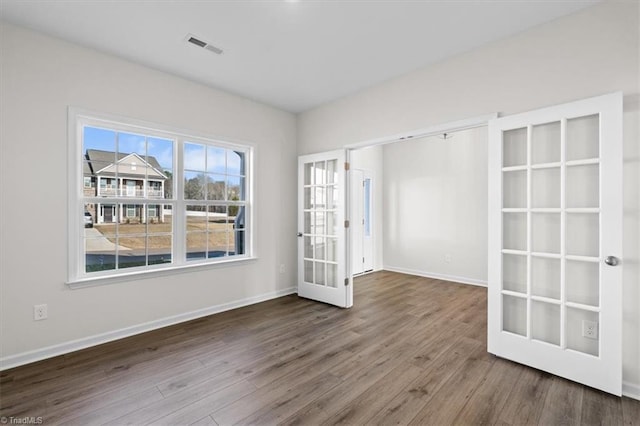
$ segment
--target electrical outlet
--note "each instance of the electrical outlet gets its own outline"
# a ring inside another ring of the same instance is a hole
[[[48,313],[48,309],[47,304],[42,304],[38,305],[34,305],[34,320],[39,321],[37,320],[42,320],[47,319]]]
[[[597,340],[598,338],[598,323],[594,321],[590,321],[584,320],[582,322],[582,336],[586,338]]]
[[[451,263],[452,261],[452,256],[450,254],[446,254],[444,257],[445,264],[446,263]]]

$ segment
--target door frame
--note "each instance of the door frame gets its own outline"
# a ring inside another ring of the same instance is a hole
[[[345,145],[343,149],[346,150],[347,161],[350,162],[350,153],[355,150],[395,143],[413,139],[423,138],[470,129],[487,126],[489,121],[499,117],[498,112],[485,114],[454,121],[447,122],[376,138]],[[346,242],[347,258],[347,271],[349,271],[349,277],[350,285],[353,286],[353,278],[351,261],[351,232],[347,232]],[[350,173],[346,173],[346,188],[348,200],[351,196],[351,192]],[[350,207],[350,201],[347,206],[347,218],[353,224],[353,219]],[[372,242],[373,246],[374,256],[376,251],[374,238]],[[374,271],[375,269],[375,260],[374,262]],[[351,304],[355,303],[354,299]]]

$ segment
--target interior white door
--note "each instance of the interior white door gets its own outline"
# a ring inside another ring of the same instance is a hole
[[[300,156],[298,168],[298,203],[298,295],[307,298],[342,307],[352,307],[353,297],[351,278],[348,267],[347,234],[349,230],[346,222],[348,201],[347,186],[347,153],[343,149],[319,154]]]
[[[622,256],[622,94],[616,93],[492,120],[489,124],[489,231],[488,350],[495,355],[528,365],[616,395],[621,395],[621,316]]]
[[[363,198],[362,202],[363,210],[363,219],[362,223],[363,233],[362,251],[363,257],[363,271],[366,272],[372,271],[374,266],[373,224],[373,203],[372,199],[373,187],[373,178],[370,171],[364,171],[363,176]]]
[[[370,171],[364,170],[352,169],[350,178],[351,222],[352,222],[350,238],[351,244],[351,255],[352,275],[356,275],[372,271],[373,269],[373,247],[372,224],[371,185],[372,180]]]
[[[351,220],[352,224],[351,235],[351,254],[352,275],[360,274],[364,272],[363,233],[364,223],[363,204],[364,196],[363,191],[364,173],[362,170],[354,169],[350,171],[350,180]]]

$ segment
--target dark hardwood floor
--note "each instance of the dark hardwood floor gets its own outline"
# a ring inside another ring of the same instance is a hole
[[[461,424],[542,425],[571,424],[640,425],[640,402],[627,398],[619,398],[489,355],[486,351],[486,289],[388,272],[379,272],[355,279],[355,307],[345,310],[290,296],[204,318],[2,372],[0,379],[0,415],[7,418],[42,417],[43,424],[196,424],[200,425],[253,424],[315,425],[320,424]]]

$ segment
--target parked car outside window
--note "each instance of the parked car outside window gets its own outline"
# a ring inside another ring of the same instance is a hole
[[[93,218],[90,212],[86,211],[84,213],[84,227],[87,228],[92,228],[94,223]]]

